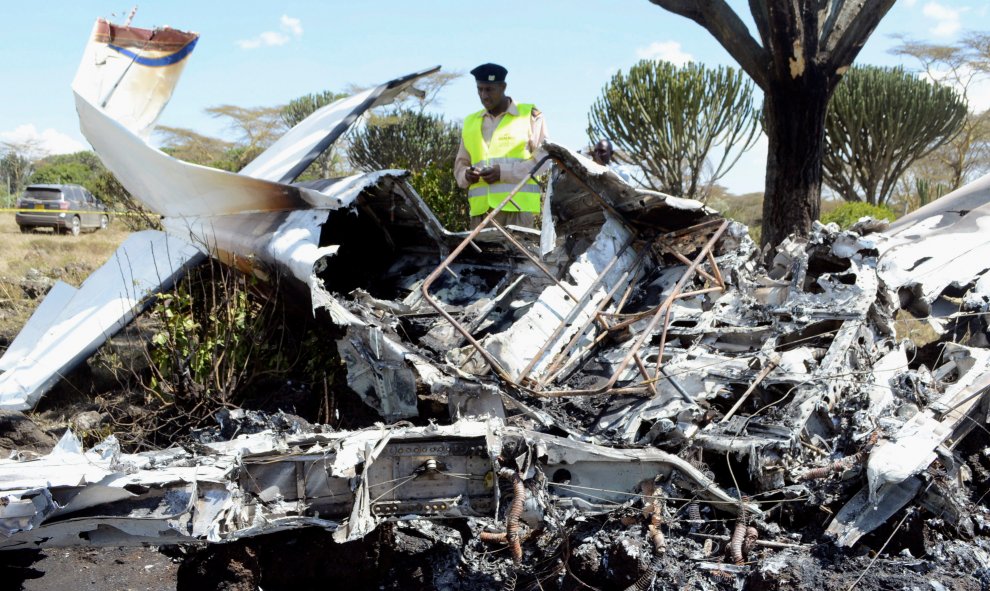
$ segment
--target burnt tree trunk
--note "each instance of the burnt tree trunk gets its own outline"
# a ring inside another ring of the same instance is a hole
[[[762,245],[776,245],[792,232],[806,236],[820,211],[825,112],[833,90],[879,22],[891,8],[896,0],[748,0],[755,27],[753,33],[724,0],[650,0],[653,4],[690,19],[702,26],[722,45],[764,92],[766,128],[769,144],[763,212]]]
[[[797,80],[773,80],[765,96],[764,116],[768,147],[765,194],[763,203],[761,244],[777,245],[791,233],[808,234],[814,221],[819,218],[826,113],[830,92],[824,76],[806,71],[804,76]]]

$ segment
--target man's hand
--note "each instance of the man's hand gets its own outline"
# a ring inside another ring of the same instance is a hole
[[[497,164],[493,166],[482,170],[480,175],[483,180],[487,183],[492,184],[497,183],[500,179],[500,168]]]
[[[465,178],[468,183],[471,184],[477,183],[481,177],[480,170],[472,166],[466,170],[465,174]]]

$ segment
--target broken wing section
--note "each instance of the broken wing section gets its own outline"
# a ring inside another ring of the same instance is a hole
[[[81,131],[107,166],[133,196],[154,212],[167,217],[213,216],[249,212],[289,211],[297,209],[336,208],[341,204],[311,189],[271,181],[294,178],[368,108],[390,102],[420,77],[436,70],[432,69],[392,81],[319,110],[252,163],[245,175],[182,162],[150,146],[146,140],[148,131],[168,101],[198,36],[171,29],[149,30],[115,26],[101,20],[96,24],[73,84]]]
[[[43,301],[29,321],[25,330],[0,360],[0,408],[7,410],[25,410],[33,408],[41,397],[70,369],[87,358],[113,334],[128,323],[147,302],[150,295],[169,288],[185,269],[202,259],[204,254],[193,244],[157,231],[148,230],[132,234],[121,245],[108,261],[85,280],[77,291],[68,286],[53,288],[53,302]]]
[[[180,76],[198,40],[198,34],[165,27],[152,30],[116,25],[99,18],[94,26],[73,84],[74,91],[90,103],[103,109],[109,116],[134,133],[147,138],[161,112],[170,99]]]
[[[292,182],[322,153],[350,128],[367,110],[389,104],[411,87],[416,80],[439,71],[440,66],[392,80],[373,88],[334,102],[317,110],[297,125],[241,170],[241,174],[260,179],[283,183]]]
[[[50,328],[52,319],[57,317],[61,311],[67,307],[78,290],[72,286],[59,280],[50,289],[32,315],[16,336],[0,359],[0,370],[5,372],[15,367],[18,362],[25,357]]]
[[[265,279],[275,272],[280,272],[313,289],[318,288],[320,284],[316,276],[322,260],[336,258],[342,247],[354,251],[355,245],[342,243],[342,238],[324,227],[331,216],[344,221],[334,225],[354,226],[369,218],[389,217],[391,224],[378,224],[363,236],[373,240],[381,239],[396,249],[426,247],[437,252],[447,232],[421,199],[405,181],[408,173],[398,170],[385,170],[338,179],[307,184],[310,190],[317,191],[336,206],[332,209],[310,209],[291,211],[247,213],[223,216],[187,216],[163,219],[163,225],[168,232],[202,245],[222,262]],[[372,230],[381,233],[371,238]]]
[[[75,96],[81,131],[105,164],[131,195],[157,214],[170,217],[223,215],[246,212],[271,211],[283,211],[316,207],[332,207],[336,206],[316,191],[266,181],[178,160],[151,146],[96,105],[77,92]]]
[[[898,220],[885,234],[887,238],[879,242],[880,257],[877,267],[878,273],[888,287],[898,293],[903,307],[920,315],[941,314],[938,304],[944,293],[951,298],[972,291],[978,281],[986,281],[990,254],[990,175],[987,175]],[[945,312],[958,311],[958,305],[946,299],[942,307]],[[986,311],[989,300],[984,286],[983,296],[975,302]]]

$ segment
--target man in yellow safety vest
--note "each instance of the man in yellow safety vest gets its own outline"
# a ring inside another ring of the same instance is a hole
[[[479,97],[484,109],[465,117],[460,147],[454,164],[454,173],[459,186],[468,190],[472,227],[476,226],[490,210],[498,206],[518,183],[526,179],[536,162],[544,153],[540,147],[546,135],[546,126],[542,113],[531,104],[516,103],[505,94],[507,69],[491,63],[479,66],[470,72],[475,78]],[[535,217],[540,211],[541,198],[539,185],[530,179],[498,215],[496,220],[500,223],[534,228]]]

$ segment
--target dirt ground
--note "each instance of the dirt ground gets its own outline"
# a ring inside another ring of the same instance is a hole
[[[22,589],[26,591],[48,591],[68,589],[89,590],[169,591],[176,590],[177,562],[152,548],[107,548],[95,549],[60,548],[48,550],[36,556],[22,558],[19,565],[15,560],[6,560],[0,570],[1,586],[5,589]],[[23,564],[33,559],[31,564]]]

